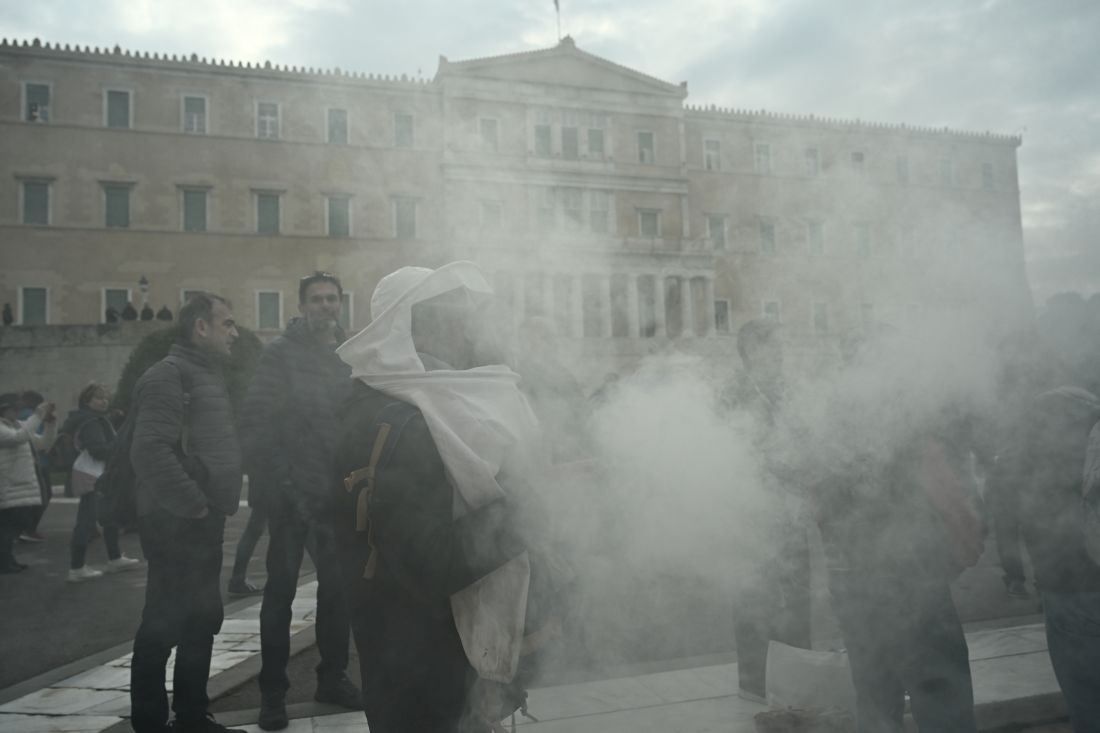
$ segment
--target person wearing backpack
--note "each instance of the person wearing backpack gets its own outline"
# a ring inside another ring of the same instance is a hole
[[[96,535],[99,494],[95,489],[94,482],[111,452],[115,438],[115,430],[108,417],[110,395],[107,386],[92,381],[79,393],[77,409],[70,413],[62,429],[63,433],[73,436],[74,447],[78,449],[78,455],[70,469],[70,482],[79,498],[79,503],[70,546],[70,567],[67,582],[79,582],[100,577],[104,572],[85,566],[87,548]],[[125,556],[119,546],[119,529],[114,523],[105,522],[102,532],[108,558],[106,572],[118,572],[134,569],[140,564],[139,560]]]
[[[496,340],[504,329],[492,316],[495,298],[483,275],[471,262],[456,262],[434,270],[407,266],[381,279],[371,299],[372,324],[337,350],[356,378],[354,393],[342,417],[336,463],[341,480],[331,487],[338,508],[336,530],[361,666],[365,715],[371,732],[488,733],[518,709],[524,711],[530,652],[561,633],[561,613],[554,610],[564,576],[548,559],[552,553],[535,551],[536,528],[544,528],[532,479],[549,463],[541,448],[539,425],[518,385],[519,377],[506,363],[506,352]]]
[[[148,570],[144,609],[134,641],[131,669],[131,724],[136,733],[223,733],[229,730],[209,716],[207,688],[213,640],[223,621],[220,578],[225,519],[237,511],[243,484],[240,449],[222,368],[238,335],[229,301],[210,293],[192,295],[180,311],[178,339],[166,357],[147,369],[135,386],[130,426],[124,426],[120,433],[132,432],[129,456],[133,470],[138,531]],[[172,647],[176,647],[172,707],[176,716],[169,729],[169,704],[165,686],[166,666]],[[111,471],[112,456],[104,475]]]
[[[332,535],[329,489],[334,479],[332,465],[333,450],[337,437],[337,415],[351,389],[349,370],[334,352],[345,336],[338,324],[343,290],[333,274],[317,272],[299,280],[299,317],[292,320],[283,335],[264,347],[241,411],[241,435],[252,500],[259,499],[268,517],[267,577],[260,616],[262,666],[258,679],[262,699],[258,722],[263,730],[279,730],[289,725],[284,699],[290,684],[286,671],[290,653],[290,624],[301,564],[307,547],[318,574],[316,632],[319,655],[315,701],[361,710],[360,694],[345,673],[349,659],[350,625]]]

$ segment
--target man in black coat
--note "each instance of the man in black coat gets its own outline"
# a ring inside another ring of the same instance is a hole
[[[224,619],[219,585],[225,520],[238,509],[242,479],[240,452],[225,384],[220,368],[238,335],[229,302],[206,292],[193,296],[179,313],[180,341],[172,346],[169,355],[149,368],[135,385],[135,422],[130,456],[135,476],[139,536],[148,567],[145,604],[134,644],[131,671],[131,722],[136,733],[162,733],[169,730],[165,667],[173,646],[176,650],[173,690],[174,732],[226,733],[227,729],[213,721],[207,711],[209,700],[206,692],[214,636]]]
[[[337,415],[351,391],[350,369],[334,352],[344,336],[338,325],[343,290],[337,277],[319,272],[301,279],[299,289],[299,310],[302,317],[291,322],[285,333],[265,348],[242,408],[241,431],[246,466],[250,477],[250,493],[258,491],[268,513],[270,536],[267,559],[267,577],[261,613],[261,645],[262,667],[258,680],[261,692],[260,728],[277,731],[289,725],[284,700],[290,683],[285,670],[289,659],[291,610],[304,551],[309,548],[318,576],[316,629],[320,660],[315,700],[361,710],[359,692],[346,676],[350,628],[333,542],[328,494],[333,480],[333,452],[337,437]]]

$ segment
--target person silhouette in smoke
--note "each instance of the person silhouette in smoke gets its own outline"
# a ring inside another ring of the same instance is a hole
[[[738,657],[739,693],[745,698],[760,701],[764,699],[767,650],[770,639],[803,649],[811,646],[810,564],[809,547],[804,520],[800,516],[797,482],[784,465],[777,447],[780,415],[786,392],[783,376],[783,348],[778,325],[772,320],[758,319],[746,323],[738,332],[737,347],[744,366],[734,399],[737,406],[753,415],[756,432],[754,441],[766,467],[764,480],[773,503],[774,542],[767,542],[757,548],[757,557],[748,559],[754,568],[740,587],[734,609],[734,630]]]
[[[2,321],[4,326],[10,325],[14,322],[14,318],[12,309],[10,303],[5,303],[3,307],[2,317]]]
[[[128,302],[124,307],[120,314],[123,321],[134,321],[138,319],[138,313],[133,304]]]
[[[173,314],[171,310],[164,304],[157,312],[155,318],[159,321],[173,321]]]
[[[154,320],[154,312],[152,308],[147,304],[145,304],[142,309],[140,313],[140,321],[150,321]]]

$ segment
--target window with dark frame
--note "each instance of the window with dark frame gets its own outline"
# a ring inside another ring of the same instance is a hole
[[[344,196],[330,196],[326,198],[327,218],[327,236],[332,237],[350,237],[350,197]]]
[[[341,145],[348,143],[348,114],[346,109],[336,108],[331,108],[327,110],[327,143]]]
[[[257,105],[257,137],[263,139],[279,139],[280,135],[279,124],[279,104],[270,102],[259,102]]]
[[[50,121],[50,96],[51,90],[49,84],[31,83],[26,83],[24,88],[26,109],[25,108],[24,121],[45,123]]]
[[[280,194],[272,192],[256,192],[257,233],[271,235],[280,233]]]
[[[48,290],[43,287],[23,287],[21,291],[20,324],[25,326],[38,325],[48,325]]]
[[[660,233],[659,228],[659,211],[655,210],[638,210],[638,217],[639,237],[654,238],[659,237]]]
[[[183,126],[184,132],[196,134],[205,134],[207,129],[206,98],[201,96],[184,96],[183,101]]]
[[[106,126],[112,128],[131,128],[131,95],[129,91],[121,90],[107,90],[106,95],[107,108],[106,115]]]
[[[535,125],[534,130],[534,151],[536,156],[548,158],[552,156],[552,129],[550,124],[540,123]]]
[[[105,200],[105,226],[111,228],[128,228],[130,224],[130,200],[131,186],[127,184],[103,184]]]
[[[598,190],[589,191],[589,216],[590,230],[596,234],[604,234],[610,231],[610,196],[609,192]]]
[[[22,184],[23,200],[22,223],[29,225],[48,225],[50,208],[49,204],[50,186],[49,181],[40,181],[24,180]]]
[[[277,330],[282,327],[280,314],[282,294],[277,291],[259,291],[257,295],[257,326],[259,330]]]
[[[183,214],[183,229],[187,232],[207,232],[207,189],[186,188],[182,190]]]
[[[649,131],[639,131],[637,134],[638,162],[642,164],[655,164],[655,146],[654,133]]]
[[[704,141],[704,170],[717,172],[721,170],[721,148],[720,141],[715,139],[708,139]]]

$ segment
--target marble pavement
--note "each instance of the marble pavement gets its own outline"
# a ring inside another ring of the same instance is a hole
[[[766,708],[736,696],[737,663],[729,662],[540,688],[530,691],[529,710],[540,722],[517,719],[517,727],[529,733],[556,733],[598,731],[605,733],[657,731],[747,733],[754,731],[753,716]],[[1009,723],[1048,720],[1063,714],[1061,698],[1046,650],[1045,634],[1041,623],[969,632],[968,637],[979,720],[984,729]],[[125,655],[0,706],[0,731],[17,733],[99,733],[121,722],[128,709],[129,655]],[[215,641],[212,678],[259,654],[259,602],[229,615]],[[362,713],[344,713],[292,720],[288,733],[341,733],[367,730]],[[316,599],[316,582],[300,586],[293,608],[292,635],[312,626]],[[219,721],[254,731],[255,711],[219,714]]]

